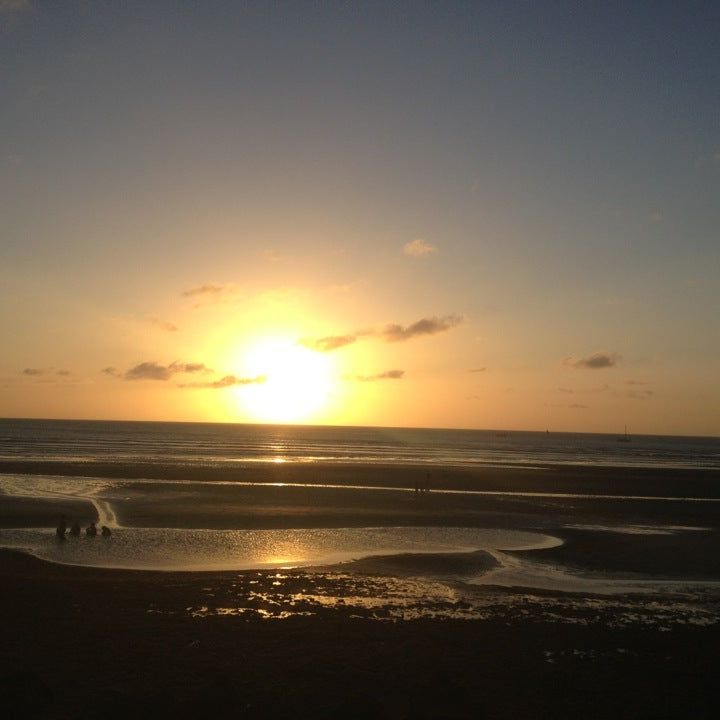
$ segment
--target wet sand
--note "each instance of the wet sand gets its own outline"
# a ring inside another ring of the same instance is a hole
[[[690,587],[682,582],[720,581],[720,528],[717,503],[550,496],[570,487],[606,496],[623,486],[610,471],[562,470],[548,486],[549,472],[488,470],[486,487],[543,493],[530,496],[413,493],[412,473],[379,473],[366,469],[363,477],[393,488],[406,478],[405,490],[223,485],[209,482],[171,486],[124,482],[107,491],[123,525],[130,527],[258,528],[435,525],[508,528],[543,532],[564,539],[562,547],[505,553],[516,560],[600,579],[649,579],[683,583],[642,593],[613,595],[472,584],[464,580],[496,571],[499,560],[488,552],[365,558],[344,565],[301,570],[185,573],[107,570],[50,564],[11,551],[0,551],[1,609],[5,621],[0,653],[0,688],[5,706],[14,717],[75,718],[91,712],[105,717],[229,715],[255,718],[346,717],[411,718],[716,718],[720,712],[715,673],[720,627],[720,591],[713,585]],[[716,497],[718,478],[704,473],[632,472],[630,482],[638,495]],[[0,496],[0,519],[6,527],[56,524],[58,507],[53,501]],[[92,502],[70,499],[66,508],[95,520]],[[300,481],[308,470],[280,475],[272,467],[265,478]],[[449,470],[445,487],[462,485],[464,474]],[[345,484],[362,484],[356,470],[347,471]]]
[[[159,573],[99,570],[49,564],[5,550],[0,555],[3,590],[0,605],[5,622],[0,650],[0,688],[7,717],[76,718],[90,713],[103,717],[194,717],[305,718],[371,717],[384,718],[714,718],[720,710],[715,675],[718,642],[717,607],[711,600],[625,598],[602,604],[590,596],[482,588],[462,592],[443,583],[388,577],[367,566],[368,575],[339,572]]]
[[[564,467],[529,470],[510,468],[446,468],[432,473],[427,481],[424,468],[364,467],[337,465],[325,467],[297,464],[287,464],[240,469],[204,469],[200,478],[195,468],[190,476],[156,482],[116,479],[116,489],[100,494],[110,500],[121,524],[136,527],[251,528],[304,527],[336,527],[372,525],[442,525],[519,528],[548,527],[581,522],[637,523],[668,522],[679,525],[717,526],[720,502],[687,502],[686,498],[720,499],[720,472],[703,471]],[[91,504],[67,499],[50,501],[0,496],[0,527],[55,526],[59,511],[85,522],[99,519]],[[107,477],[114,466],[22,464],[23,469],[69,471],[83,477]],[[147,467],[148,477],[178,474],[172,468],[162,473]],[[432,492],[414,493],[414,486],[428,482]],[[462,494],[468,490],[488,494]]]
[[[462,466],[355,464],[351,463],[225,463],[221,465],[175,465],[141,462],[126,464],[114,462],[85,462],[18,460],[0,460],[0,473],[35,474],[123,479],[187,480],[204,482],[223,481],[266,483],[283,483],[387,486],[413,489],[418,484],[434,489],[603,494],[631,494],[635,495],[720,498],[720,471],[708,469],[689,469],[646,467],[611,467],[567,465],[497,466],[490,465]]]

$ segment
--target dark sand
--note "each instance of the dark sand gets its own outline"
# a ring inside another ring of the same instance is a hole
[[[125,465],[114,462],[83,462],[16,460],[0,460],[0,473],[10,473],[79,476],[118,479],[138,479],[296,483],[385,486],[411,488],[420,483],[436,489],[604,494],[622,494],[687,497],[720,497],[720,470],[637,467],[633,468],[584,466],[499,466],[481,465],[474,467],[397,466],[342,463],[262,463],[210,465],[203,467],[196,465],[173,465],[139,462]]]
[[[716,666],[720,641],[720,591],[712,586],[613,596],[469,585],[462,578],[493,569],[496,560],[484,553],[363,559],[347,565],[300,571],[170,573],[93,569],[49,564],[10,551],[0,551],[3,629],[0,647],[0,699],[6,717],[75,718],[91,714],[103,717],[408,718],[719,718]],[[237,487],[206,483],[168,487],[124,483],[113,503],[123,524],[130,526],[223,527],[317,527],[403,524],[500,527],[536,530],[564,538],[565,546],[517,553],[513,556],[596,576],[720,580],[720,508],[717,503],[585,498],[539,498],[294,487]],[[591,492],[607,495],[631,486],[636,494],[715,497],[720,489],[717,474],[575,469],[551,471],[488,470],[481,474],[488,489]],[[0,519],[6,527],[56,523],[58,504],[0,496]],[[413,473],[352,469],[333,476],[333,483],[413,487]],[[593,526],[693,526],[707,529],[647,535],[568,527],[574,524]],[[260,472],[264,480],[313,481],[305,468],[281,475],[268,467]],[[471,482],[464,472],[447,471],[445,488]],[[81,501],[70,509],[94,519],[93,505]]]
[[[493,467],[436,469],[426,478],[426,468],[341,465],[320,466],[289,463],[282,465],[224,468],[133,466],[119,489],[110,496],[120,522],[126,526],[226,528],[329,527],[380,525],[444,525],[517,528],[556,527],[571,523],[604,522],[619,524],[650,524],[660,521],[680,525],[718,526],[720,502],[685,502],[684,498],[720,498],[720,471],[566,467],[527,469]],[[0,496],[0,527],[55,526],[59,511],[87,522],[98,518],[89,502],[81,512],[73,499],[63,504]],[[109,463],[76,463],[1,462],[1,472],[49,473],[105,478],[124,471]],[[177,481],[173,483],[132,483],[132,477]],[[467,495],[444,491],[467,490],[511,494]],[[431,493],[413,493],[414,485],[428,481]],[[306,487],[302,483],[335,485],[341,487]],[[259,483],[255,485],[228,485],[223,482]],[[348,486],[368,486],[375,490],[359,490]],[[617,499],[622,495],[637,496],[642,499]],[[261,483],[284,483],[275,488]],[[571,495],[594,495],[598,497],[575,497]]]
[[[688,625],[687,601],[675,608],[644,598],[627,598],[599,605],[593,597],[479,588],[473,594],[426,598],[411,581],[338,573],[155,573],[88,569],[47,564],[19,554],[1,551],[3,636],[0,645],[0,689],[5,717],[77,718],[91,714],[98,717],[409,718],[717,718],[720,707],[716,686],[718,626]],[[718,608],[710,600],[695,599],[691,605],[708,616],[717,618]]]

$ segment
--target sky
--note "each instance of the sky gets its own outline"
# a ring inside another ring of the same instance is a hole
[[[222,1],[0,0],[0,417],[256,422],[517,429],[648,434],[720,435],[720,4],[713,2],[238,2]]]

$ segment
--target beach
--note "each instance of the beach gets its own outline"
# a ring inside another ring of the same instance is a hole
[[[485,587],[461,591],[452,584],[412,581],[413,571],[386,576],[382,568],[360,567],[356,571],[212,573],[168,573],[91,569],[46,563],[27,556],[3,550],[0,554],[3,589],[0,602],[6,622],[0,651],[4,709],[13,717],[75,718],[91,712],[106,717],[192,717],[211,714],[245,717],[512,718],[639,718],[716,717],[720,706],[715,689],[719,607],[717,595],[621,596],[607,602],[593,595]]]
[[[18,717],[74,718],[91,709],[107,717],[150,716],[188,717],[215,712],[250,717],[597,717],[715,717],[720,708],[713,687],[717,643],[720,638],[720,533],[715,502],[665,500],[681,480],[671,471],[655,472],[652,487],[655,498],[563,497],[571,471],[539,473],[485,470],[486,486],[500,495],[414,491],[407,468],[395,475],[387,468],[376,488],[335,481],[332,488],[307,486],[306,469],[284,468],[283,485],[184,481],[176,483],[127,480],[106,488],[125,534],[147,527],[344,528],[378,526],[495,528],[555,537],[556,546],[507,552],[413,553],[366,557],[335,565],[196,572],[159,572],[81,567],[47,562],[9,550],[0,552],[3,581],[2,612],[7,621],[0,653],[5,696]],[[91,500],[0,497],[4,528],[55,522],[59,508],[81,514],[84,521],[98,520]],[[598,488],[598,473],[573,470],[573,487]],[[712,491],[710,479],[702,474],[695,487],[704,494]],[[650,480],[639,479],[638,492],[647,492]],[[445,490],[461,483],[449,473]],[[606,483],[602,495],[612,495],[613,485]],[[277,468],[266,469],[277,482]]]

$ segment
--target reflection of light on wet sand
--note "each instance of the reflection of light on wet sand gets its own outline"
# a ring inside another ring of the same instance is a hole
[[[573,593],[587,593],[603,595],[666,593],[676,591],[694,592],[702,588],[720,588],[720,581],[707,580],[699,581],[647,579],[639,576],[619,579],[597,573],[591,574],[574,573],[562,567],[533,560],[529,560],[495,550],[489,550],[490,554],[498,561],[499,566],[469,581],[473,585],[513,588],[526,588]]]
[[[711,528],[694,526],[668,525],[617,525],[581,524],[567,524],[562,527],[570,529],[616,533],[620,534],[641,535],[671,535],[683,532],[702,532],[711,530]]]
[[[199,619],[224,618],[247,622],[281,620],[302,616],[339,616],[385,622],[408,621],[423,619],[446,620],[494,620],[510,625],[521,623],[552,623],[620,628],[639,626],[667,630],[681,626],[708,627],[720,623],[716,595],[710,592],[676,592],[669,596],[632,596],[552,595],[446,583],[428,580],[379,576],[360,576],[344,573],[305,574],[297,571],[283,574],[265,573],[240,574],[225,586],[216,585],[200,603],[176,610],[153,607],[147,612],[183,613]]]
[[[551,547],[559,543],[557,539],[538,533],[490,529],[429,527],[379,527],[371,528],[252,530],[202,530],[163,528],[120,528],[114,531],[111,539],[78,537],[59,543],[51,529],[0,529],[0,546],[22,548],[43,559],[59,563],[130,569],[187,570],[238,570],[292,565],[299,566],[336,564],[364,557],[401,555],[406,553],[436,555],[448,553],[466,553],[497,548],[511,549]]]

